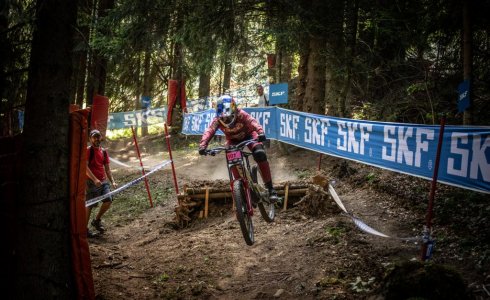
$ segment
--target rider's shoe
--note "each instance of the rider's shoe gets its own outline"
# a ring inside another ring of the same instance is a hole
[[[279,201],[279,196],[278,198],[277,191],[273,188],[272,188],[268,190],[269,196],[269,200],[271,203],[275,203]]]
[[[259,200],[261,199],[257,199],[256,196],[253,195],[251,198],[252,198],[251,201],[252,206],[253,208],[257,208],[257,204],[258,200]]]

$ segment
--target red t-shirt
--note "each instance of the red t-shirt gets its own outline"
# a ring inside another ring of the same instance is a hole
[[[93,147],[93,157],[91,162],[90,159],[90,150],[93,146],[89,146],[87,149],[87,154],[88,166],[89,168],[92,172],[100,181],[104,181],[106,179],[105,168],[104,170],[104,165],[109,164],[109,162],[108,155],[104,155],[103,151],[101,147],[95,148],[97,147]]]

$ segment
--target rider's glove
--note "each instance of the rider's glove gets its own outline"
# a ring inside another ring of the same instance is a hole
[[[199,148],[199,154],[202,155],[206,155],[206,148],[202,147],[203,148]]]
[[[261,134],[259,135],[258,136],[258,142],[262,142],[266,141],[266,137],[265,134]]]

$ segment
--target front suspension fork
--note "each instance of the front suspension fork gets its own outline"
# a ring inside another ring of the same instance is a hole
[[[251,190],[250,189],[247,182],[240,178],[241,179],[236,179],[230,182],[231,187],[232,195],[234,195],[234,182],[237,181],[242,181],[242,183],[245,193],[245,199],[247,206],[247,213],[251,216],[253,216],[253,208],[251,200],[252,198]]]

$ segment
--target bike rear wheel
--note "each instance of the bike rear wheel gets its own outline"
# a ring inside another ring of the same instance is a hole
[[[270,203],[267,198],[267,202],[260,198],[257,204],[261,215],[266,222],[270,223],[274,221],[275,215],[275,207],[274,203]],[[260,172],[258,172],[258,168],[257,165],[253,165],[251,169],[252,180],[255,184],[259,185],[261,190],[266,190],[264,186],[262,178]]]
[[[237,180],[233,184],[233,198],[235,202],[236,211],[236,215],[244,238],[247,245],[253,245],[254,241],[254,229],[252,219],[248,212],[246,196],[245,190],[242,181]]]

